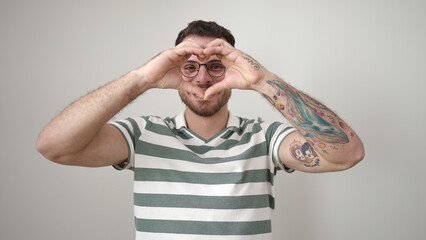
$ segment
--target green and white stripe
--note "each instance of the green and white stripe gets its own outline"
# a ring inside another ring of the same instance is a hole
[[[231,240],[271,240],[271,234],[269,233],[249,235],[227,235],[226,237],[222,235],[210,235],[192,234],[158,233],[145,232],[141,232],[137,231],[136,234],[136,239],[157,240],[171,240],[169,239],[178,240],[192,240],[196,239],[205,240],[224,240],[222,239]]]
[[[289,123],[267,123],[260,120],[247,120],[230,115],[227,128],[207,142],[186,128],[183,113],[174,118],[144,117],[128,119],[111,123],[121,131],[129,146],[129,160],[122,166],[114,166],[118,169],[130,169],[134,171],[134,192],[136,239],[222,239],[226,240],[235,239],[271,239],[271,216],[275,201],[273,193],[273,178],[277,168],[285,169],[277,157],[279,145],[285,137],[294,130]]]

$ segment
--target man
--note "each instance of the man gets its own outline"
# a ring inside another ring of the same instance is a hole
[[[132,169],[135,175],[134,190],[136,239],[271,239],[271,213],[274,206],[274,198],[272,193],[273,177],[277,170],[314,172],[338,171],[352,167],[364,157],[363,145],[356,133],[341,119],[327,107],[283,81],[267,70],[253,58],[234,47],[234,38],[229,31],[213,22],[195,21],[179,33],[175,47],[163,52],[141,67],[77,100],[50,122],[41,132],[37,142],[37,148],[46,158],[61,164],[96,167],[112,165],[119,169]],[[144,92],[154,88],[176,88],[187,109],[175,118],[162,118],[147,116],[107,123],[115,114]],[[259,92],[284,115],[281,122],[268,123],[260,119],[251,120],[233,116],[228,110],[228,101],[232,89],[245,89]]]

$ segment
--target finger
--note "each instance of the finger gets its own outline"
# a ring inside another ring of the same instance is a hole
[[[223,81],[218,83],[217,83],[211,86],[205,91],[204,95],[204,99],[208,99],[215,94],[220,92],[226,89],[228,89],[227,83]]]
[[[183,90],[196,95],[200,97],[204,97],[204,93],[203,89],[202,89],[198,86],[194,84],[184,81],[183,80],[181,84],[178,89],[179,90]]]
[[[209,57],[213,55],[222,56],[231,61],[235,60],[238,53],[234,48],[229,48],[222,46],[211,46],[209,47],[208,47],[203,51],[206,57]]]
[[[205,46],[199,42],[191,38],[187,38],[189,39],[186,39],[179,44],[175,46],[177,47],[188,46],[190,46],[202,48],[206,47]]]
[[[187,58],[188,58],[192,55],[196,55],[200,57],[200,58],[204,58],[205,56],[203,55],[205,55],[203,51],[204,47],[202,44],[190,38],[191,39],[187,39],[176,46],[173,50],[176,51],[177,55],[181,57],[183,56]]]
[[[203,50],[204,49],[199,48],[189,47],[178,47],[180,48],[175,48],[171,50],[172,54],[171,57],[173,60],[174,61],[180,61],[185,60],[189,58],[193,55],[195,55],[203,59],[205,58],[205,54]]]
[[[190,57],[192,55],[196,55],[196,56],[204,58],[205,57],[205,53],[204,53],[203,49],[200,49],[187,47],[185,48],[176,49],[176,54],[178,54],[180,56]]]
[[[216,39],[210,42],[206,45],[206,49],[208,47],[217,46],[221,46],[229,48],[235,48],[225,40],[220,38],[216,38]]]
[[[187,40],[187,42],[195,44],[201,48],[205,48],[205,46],[201,43],[191,38],[187,38],[189,39],[185,40],[185,43]]]

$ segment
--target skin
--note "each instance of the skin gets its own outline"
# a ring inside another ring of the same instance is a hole
[[[287,167],[306,172],[319,172],[343,170],[353,166],[364,157],[364,149],[361,141],[354,131],[333,112],[317,101],[283,81],[267,70],[253,58],[232,46],[222,39],[190,35],[177,46],[161,53],[139,68],[132,71],[118,79],[92,92],[73,103],[52,120],[40,133],[36,146],[40,153],[52,161],[63,164],[85,166],[106,166],[123,162],[128,157],[127,146],[120,132],[113,126],[106,124],[117,112],[146,91],[153,88],[168,88],[178,90],[183,102],[187,105],[185,113],[188,128],[206,140],[214,136],[226,127],[229,113],[227,103],[232,89],[240,89],[256,91],[263,96],[281,112],[297,129],[282,142],[279,152],[280,159]],[[203,65],[195,78],[185,78],[180,71],[180,67],[188,60],[204,63],[213,60],[221,60],[227,70],[224,76],[217,78],[210,77]]]

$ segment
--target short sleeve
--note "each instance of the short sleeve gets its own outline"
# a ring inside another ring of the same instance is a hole
[[[297,130],[287,121],[285,122],[275,122],[271,124],[267,127],[266,135],[266,139],[269,145],[269,154],[271,157],[273,162],[278,170],[284,170],[289,173],[293,172],[294,170],[287,167],[283,164],[279,157],[279,150],[280,146],[283,141],[288,135]]]
[[[121,164],[113,165],[114,168],[118,170],[128,169],[132,170],[134,167],[135,151],[135,132],[138,132],[134,129],[138,127],[134,119],[130,118],[128,118],[124,120],[112,121],[107,123],[110,124],[117,128],[120,131],[124,138],[127,144],[128,150],[128,157],[127,161]]]

